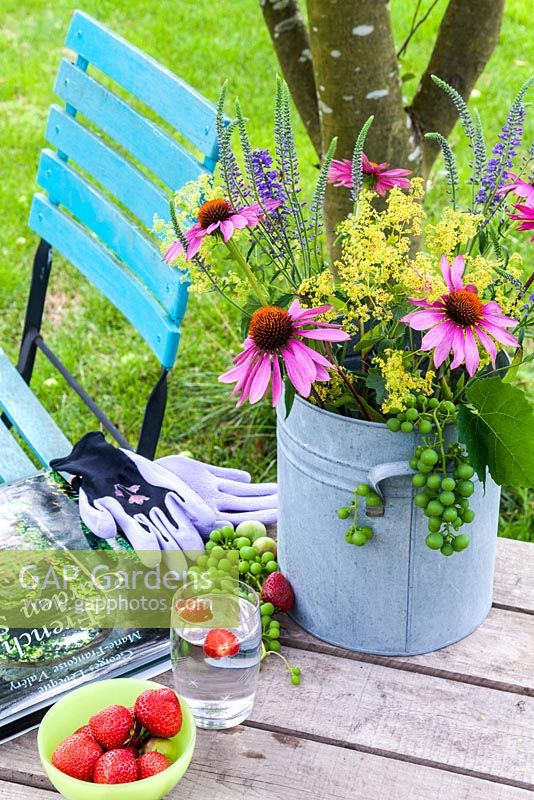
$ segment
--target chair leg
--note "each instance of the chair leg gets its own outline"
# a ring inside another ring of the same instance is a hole
[[[36,350],[35,340],[40,330],[44,309],[45,300],[52,263],[51,245],[41,239],[34,256],[32,277],[18,361],[17,369],[27,384],[30,382],[34,366]]]
[[[160,434],[167,401],[167,378],[168,370],[162,368],[160,376],[152,391],[147,403],[140,435],[137,448],[137,452],[147,458],[153,459],[155,454]]]

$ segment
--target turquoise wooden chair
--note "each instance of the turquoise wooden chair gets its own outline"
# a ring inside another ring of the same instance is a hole
[[[159,182],[174,190],[207,171],[212,173],[218,157],[216,137],[216,108],[162,65],[83,12],[75,11],[66,38],[66,46],[77,55],[74,64],[67,57],[61,61],[54,89],[65,106],[51,105],[45,136],[54,149],[42,150],[36,181],[43,191],[34,195],[28,224],[41,238],[34,257],[33,272],[18,362],[15,368],[0,349],[0,479],[7,482],[33,474],[53,458],[69,452],[72,445],[29,389],[37,349],[53,364],[120,445],[131,446],[44,341],[41,326],[53,253],[60,252],[128,319],[150,347],[161,365],[161,374],[147,401],[137,451],[150,458],[154,455],[165,410],[168,373],[175,363],[188,290],[180,275],[162,262],[160,252],[148,234],[155,213],[168,219],[168,197]],[[183,145],[98,80],[100,74],[106,75],[168,123],[193,149]],[[35,466],[12,435],[14,430],[29,447],[39,465]]]

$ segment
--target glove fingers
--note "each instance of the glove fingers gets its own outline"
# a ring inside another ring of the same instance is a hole
[[[251,479],[250,474],[246,471],[217,466],[205,463],[188,457],[176,455],[177,456],[167,456],[155,461],[155,463],[167,469],[174,474],[181,477],[187,481],[188,472],[193,471],[198,474],[204,472],[208,472],[213,476],[227,480],[231,480],[244,483],[249,483]]]
[[[230,480],[225,480],[220,482],[219,487],[220,491],[232,496],[241,497],[252,497],[272,495],[276,495],[277,491],[277,483],[263,483],[259,484],[243,483]]]
[[[198,521],[206,525],[213,524],[214,514],[206,502],[181,479],[164,467],[137,454],[129,451],[124,451],[136,465],[143,478],[153,485],[168,489],[178,496],[174,499],[179,501],[190,519]]]
[[[264,496],[239,497],[228,495],[222,496],[218,504],[218,510],[223,514],[227,512],[250,512],[254,512],[267,509],[277,508],[278,502],[276,493]]]
[[[176,529],[171,525],[164,514],[158,515],[159,509],[152,509],[149,513],[149,518],[143,514],[135,515],[137,520],[153,532],[159,543],[166,565],[172,570],[180,574],[187,572],[187,560],[175,538]]]
[[[253,512],[252,516],[250,512],[241,512],[237,513],[229,512],[220,512],[226,515],[219,520],[217,520],[217,526],[221,526],[225,522],[229,522],[235,526],[242,522],[249,521],[252,519],[261,522],[266,525],[276,524],[278,516],[278,508],[271,508]]]
[[[156,538],[152,532],[142,527],[134,518],[129,516],[124,510],[118,501],[113,498],[107,497],[100,499],[96,502],[111,514],[122,532],[136,551],[159,551],[159,545]],[[151,564],[154,559],[151,556]]]
[[[110,511],[101,505],[99,500],[95,500],[94,506],[90,503],[83,489],[79,489],[79,509],[80,517],[92,533],[100,538],[114,538],[117,533],[117,525]]]
[[[203,542],[197,530],[181,505],[177,500],[174,493],[169,493],[165,499],[165,503],[169,512],[177,527],[172,526],[175,532],[174,535],[178,544],[182,550],[203,550]],[[210,511],[210,519],[208,527],[213,530],[215,519],[215,514]],[[153,514],[165,516],[160,508],[151,510],[151,519]]]

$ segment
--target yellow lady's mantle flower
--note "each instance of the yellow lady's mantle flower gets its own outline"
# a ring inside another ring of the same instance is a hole
[[[432,382],[435,376],[435,372],[431,370],[427,371],[426,376],[422,377],[418,372],[413,370],[413,366],[405,367],[404,360],[412,357],[400,350],[386,349],[383,357],[376,357],[373,362],[379,369],[384,379],[387,396],[380,408],[385,414],[395,408],[401,411],[406,408],[405,401],[411,393],[422,393],[428,396],[433,393]]]

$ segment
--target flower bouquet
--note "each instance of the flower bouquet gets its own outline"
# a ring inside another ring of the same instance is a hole
[[[434,78],[456,105],[472,153],[470,177],[461,183],[453,152],[441,134],[428,134],[443,150],[448,195],[438,218],[429,218],[424,210],[424,181],[402,169],[371,161],[363,150],[372,117],[359,132],[351,161],[335,161],[335,139],[324,157],[311,200],[303,200],[286,84],[278,81],[275,107],[274,152],[253,147],[239,103],[233,120],[223,116],[224,91],[218,108],[219,180],[205,176],[176,193],[171,203],[171,223],[156,222],[166,262],[183,270],[194,291],[215,291],[240,311],[244,343],[231,368],[218,379],[233,386],[238,405],[257,402],[270,392],[272,405],[279,407],[279,429],[289,437],[279,450],[279,464],[305,430],[291,417],[312,414],[302,451],[313,455],[314,492],[337,481],[335,493],[320,502],[321,533],[332,547],[332,533],[342,526],[344,545],[379,547],[380,531],[362,517],[383,517],[389,501],[379,485],[385,478],[402,476],[412,484],[405,512],[425,522],[424,544],[446,557],[465,550],[483,531],[478,529],[472,498],[481,497],[490,484],[534,487],[534,415],[517,378],[521,366],[533,358],[529,346],[534,320],[533,272],[530,277],[516,248],[516,232],[534,227],[533,145],[520,154],[525,96],[533,80],[524,84],[513,103],[497,143],[488,157],[480,120],[452,87]],[[357,484],[332,475],[332,468],[320,464],[324,433],[323,422],[332,438],[332,417],[340,422],[338,452],[353,446],[355,438],[392,436],[383,441],[397,453],[409,449],[404,465],[395,472],[379,469],[382,453],[374,453]],[[334,258],[328,255],[323,233],[323,201],[328,182],[352,194],[352,212],[337,226]],[[303,498],[285,498],[280,474],[280,536],[291,507]],[[495,538],[498,512],[495,505],[490,533]],[[300,492],[306,488],[306,469],[297,466],[301,474]],[[239,156],[233,146],[234,138],[240,142]],[[422,542],[411,539],[410,552]],[[282,565],[292,581],[291,565]],[[400,450],[394,437],[405,437]]]

